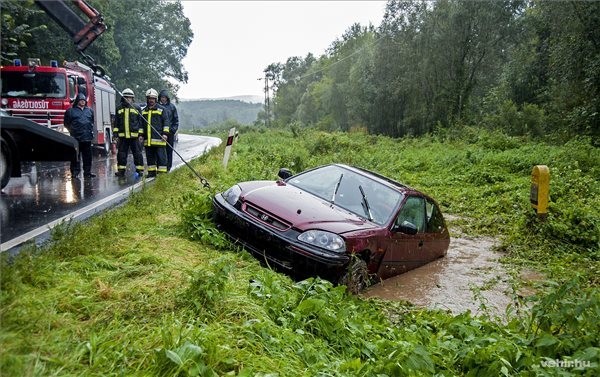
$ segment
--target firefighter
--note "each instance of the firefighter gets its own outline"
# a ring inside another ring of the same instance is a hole
[[[167,173],[166,141],[170,132],[170,126],[167,112],[162,106],[158,104],[158,93],[155,89],[151,88],[146,91],[146,104],[142,109],[143,123],[144,131],[143,129],[144,143],[149,177],[156,176],[157,173]]]
[[[169,116],[170,129],[167,141],[166,149],[167,159],[167,171],[170,171],[172,166],[173,150],[176,140],[176,134],[178,130],[179,124],[179,120],[176,106],[171,102],[167,89],[162,89],[159,94],[159,104],[163,106],[168,112]]]
[[[130,149],[133,156],[136,171],[140,177],[144,172],[144,163],[142,154],[141,137],[139,133],[141,128],[143,129],[141,114],[141,108],[134,103],[134,94],[131,88],[125,88],[122,93],[121,102],[117,109],[114,126],[113,133],[118,139],[117,166],[118,171],[114,174],[119,177],[124,177],[127,165],[127,156]]]
[[[92,144],[94,128],[94,115],[92,109],[87,106],[87,101],[86,96],[82,93],[78,93],[72,107],[65,111],[64,118],[64,124],[71,136],[75,138],[79,144],[79,151],[83,166],[84,178],[92,178],[97,175],[91,173],[92,157]],[[73,160],[70,165],[71,174],[72,178],[77,178],[80,172],[80,162]]]

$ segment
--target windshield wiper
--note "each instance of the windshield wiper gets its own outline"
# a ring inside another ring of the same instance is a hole
[[[343,178],[343,173],[341,173],[339,178],[336,184],[333,195],[331,199],[331,202],[334,203],[335,201],[335,197],[337,193],[340,186],[341,182]]]
[[[373,219],[370,207],[365,193],[361,185],[359,185],[359,189],[361,193],[362,197],[362,203],[363,209],[364,209],[369,221],[372,221]]]

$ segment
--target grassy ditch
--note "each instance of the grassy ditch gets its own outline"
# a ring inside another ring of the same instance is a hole
[[[14,259],[1,260],[0,374],[33,376],[66,375],[314,376],[491,375],[596,375],[599,360],[600,304],[598,273],[600,217],[595,209],[600,208],[600,154],[583,138],[559,147],[468,129],[458,138],[451,136],[399,140],[356,133],[329,133],[297,129],[241,131],[226,171],[221,165],[222,147],[191,163],[212,185],[211,191],[205,189],[185,167],[161,178],[132,197],[127,204],[96,217],[83,224],[65,224],[54,232],[55,242],[43,249],[30,248]],[[516,296],[505,323],[485,316],[457,315],[346,295],[345,290],[319,278],[297,282],[263,267],[252,257],[228,243],[212,224],[210,217],[212,195],[241,180],[274,179],[280,166],[296,171],[331,162],[342,162],[372,169],[429,193],[438,200],[444,211],[458,216],[452,226],[470,235],[486,234],[498,238],[514,277],[522,267],[542,271],[547,278],[535,287],[539,295],[526,298]],[[531,168],[540,163],[551,168],[551,213],[545,222],[536,221],[528,202]],[[563,368],[551,367],[557,361],[573,363]]]

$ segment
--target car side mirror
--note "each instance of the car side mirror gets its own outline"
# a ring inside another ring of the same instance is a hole
[[[408,221],[404,221],[399,225],[394,226],[392,230],[398,232],[404,233],[406,234],[413,235],[417,234],[418,230],[416,226],[412,223]]]
[[[284,180],[292,176],[293,174],[289,169],[285,168],[280,168],[279,172],[278,173],[278,177],[279,177]]]

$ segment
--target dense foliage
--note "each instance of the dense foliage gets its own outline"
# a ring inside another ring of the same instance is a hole
[[[330,133],[295,127],[284,131],[248,128],[242,129],[226,171],[222,165],[223,145],[191,164],[210,181],[212,189],[206,191],[187,168],[160,177],[131,198],[127,204],[82,224],[66,224],[54,231],[54,242],[44,248],[29,248],[13,259],[3,256],[0,274],[0,372],[4,375],[40,375],[319,376],[488,376],[507,375],[542,376],[597,375],[600,360],[599,333],[600,292],[598,285],[600,250],[600,188],[596,183],[600,170],[600,154],[587,137],[559,146],[533,142],[499,133],[465,129],[435,137],[395,139],[363,133]],[[280,166],[298,170],[335,161],[367,167],[416,187],[436,197],[446,213],[453,214],[452,232],[499,236],[513,280],[514,300],[504,316],[456,314],[354,296],[320,278],[295,282],[267,268],[224,238],[211,221],[211,195],[240,180],[273,179]],[[547,164],[551,171],[551,200],[549,217],[543,223],[536,219],[529,204],[530,175],[533,164]],[[517,276],[520,266],[542,272],[547,277],[531,287],[537,294],[523,296]]]
[[[325,130],[348,130],[355,127],[365,127],[369,132],[392,136],[421,135],[440,129],[450,128],[457,123],[482,125],[489,129],[499,129],[508,134],[538,136],[549,133],[566,140],[575,134],[600,137],[600,1],[527,1],[523,0],[477,1],[446,0],[433,2],[418,0],[389,0],[383,20],[379,27],[354,25],[321,56],[291,57],[284,63],[272,63],[266,71],[274,77],[274,123],[285,124],[294,121],[302,125],[315,125]]]
[[[176,82],[186,83],[188,78],[187,72],[181,63],[193,38],[189,20],[184,16],[181,1],[161,0],[149,2],[144,0],[112,1],[106,0],[90,0],[89,3],[99,11],[103,16],[108,29],[84,52],[94,58],[96,62],[105,68],[107,73],[119,89],[132,88],[138,97],[142,99],[146,90],[151,87],[159,90],[166,88],[175,94],[179,87]],[[30,57],[40,58],[46,63],[50,60],[82,60],[82,56],[78,55],[69,35],[31,0],[3,0],[0,4],[2,23],[1,58],[2,64],[7,64],[15,58],[26,59]],[[75,7],[73,11],[87,21],[87,17]]]

